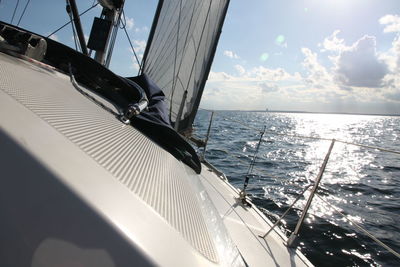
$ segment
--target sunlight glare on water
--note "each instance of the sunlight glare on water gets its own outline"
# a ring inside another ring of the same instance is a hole
[[[256,153],[256,159],[252,178],[249,183],[249,190],[254,201],[269,218],[274,221],[288,208],[307,185],[313,184],[317,176],[332,139],[353,143],[381,147],[392,150],[400,150],[400,118],[387,116],[369,116],[334,114],[318,114],[255,112],[235,112],[227,111],[218,113],[215,117],[207,151],[207,159],[226,174],[231,183],[241,189],[249,164]],[[400,251],[399,205],[400,201],[400,161],[398,155],[343,143],[336,141],[321,182],[300,233],[300,248],[317,265],[325,265],[328,260],[330,266],[393,265],[398,261],[358,230],[346,219],[336,212],[343,212],[348,218],[364,227],[378,238]],[[309,191],[297,203],[281,225],[282,230],[289,235],[293,230],[309,195]],[[203,117],[201,121],[203,126],[198,126],[198,135],[205,134],[209,115],[200,113]],[[260,131],[265,125],[266,129],[259,151],[255,153],[260,136]]]

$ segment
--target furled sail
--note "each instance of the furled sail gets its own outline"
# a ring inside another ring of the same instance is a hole
[[[143,61],[142,72],[148,75],[163,91],[166,96],[169,116],[176,129],[180,131],[184,131],[190,128],[196,114],[214,55],[229,1],[230,0],[161,0],[157,9],[157,13],[152,28]]]

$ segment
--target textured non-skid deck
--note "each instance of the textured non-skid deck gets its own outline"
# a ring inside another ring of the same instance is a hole
[[[187,174],[182,163],[131,126],[127,126],[119,121],[111,114],[101,108],[73,88],[68,76],[42,68],[26,61],[16,59],[0,53],[0,89],[31,111],[71,141],[144,201],[153,208],[184,236],[195,248],[212,261],[217,262],[218,258],[212,241],[210,237],[196,199],[188,182]],[[19,114],[9,114],[14,117]]]

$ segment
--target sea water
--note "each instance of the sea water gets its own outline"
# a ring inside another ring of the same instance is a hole
[[[302,191],[307,186],[315,181],[332,139],[338,139],[335,143],[319,187],[300,232],[298,243],[302,252],[317,266],[400,266],[400,260],[379,245],[355,225],[359,225],[396,251],[400,252],[400,155],[375,149],[337,142],[342,141],[390,150],[400,151],[400,117],[359,115],[294,113],[253,112],[217,111],[214,115],[209,142],[207,146],[206,159],[226,174],[230,182],[238,188],[242,188],[244,179],[249,171],[249,166],[255,156],[255,161],[250,180],[248,190],[254,203],[274,222],[279,218]],[[289,236],[295,226],[309,195],[309,189],[282,221],[280,228]],[[210,118],[210,112],[200,109],[195,122],[195,135],[201,138],[205,138]],[[265,130],[258,152],[256,151],[264,126]]]

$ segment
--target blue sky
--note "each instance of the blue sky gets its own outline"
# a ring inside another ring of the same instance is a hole
[[[382,113],[400,113],[400,4],[397,0],[232,0],[230,6],[216,55],[202,101],[201,107],[213,109],[263,109],[341,112]],[[20,26],[42,34],[48,34],[69,19],[65,11],[65,1],[32,0]],[[148,35],[157,1],[153,0],[126,1],[127,28],[138,54],[142,54]],[[120,30],[111,68],[118,74],[130,76],[137,73],[137,68],[124,33]],[[17,0],[2,0],[0,6],[0,19],[9,23]],[[85,32],[88,36],[93,17],[99,14],[101,8],[95,8],[82,17]],[[71,27],[67,27],[53,37],[73,47]],[[93,0],[77,1],[79,10],[83,11],[93,4]],[[20,6],[14,19],[16,24],[26,1],[20,0]]]

